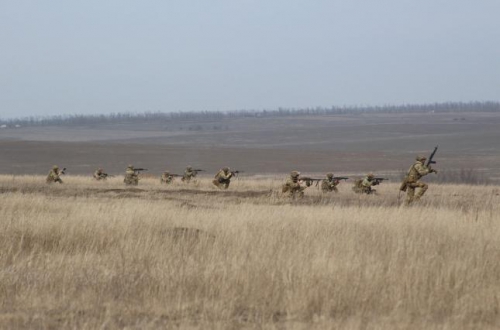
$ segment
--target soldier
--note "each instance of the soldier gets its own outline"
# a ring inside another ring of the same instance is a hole
[[[108,174],[104,172],[102,168],[99,168],[99,169],[95,171],[93,175],[94,179],[98,181],[102,180],[106,180],[108,176]]]
[[[326,193],[334,191],[336,193],[338,193],[338,190],[337,185],[339,184],[339,180],[335,179],[333,173],[327,173],[326,178],[327,179],[323,179],[321,185],[321,189],[323,193]]]
[[[427,158],[424,156],[417,156],[415,164],[411,166],[405,179],[402,185],[401,190],[407,190],[407,196],[405,202],[406,205],[410,205],[413,201],[419,201],[420,199],[428,189],[428,185],[424,183],[419,181],[422,177],[430,173],[436,173],[438,172],[430,167],[432,166],[426,166],[425,162]],[[415,188],[421,188],[416,195],[415,194]]]
[[[294,199],[297,198],[302,198],[304,195],[304,190],[307,188],[301,185],[301,181],[299,180],[300,172],[296,171],[291,171],[290,176],[285,183],[284,183],[282,187],[282,191],[283,193],[287,193],[287,196]]]
[[[352,189],[355,193],[362,194],[360,193],[369,194],[375,194],[376,190],[371,187],[377,185],[380,183],[377,179],[376,181],[373,173],[369,173],[364,179],[356,180],[355,184]]]
[[[228,189],[229,185],[230,185],[230,181],[233,175],[233,171],[231,173],[229,167],[223,167],[215,176],[213,181],[213,184],[221,189]]]
[[[50,184],[53,183],[58,182],[56,183],[62,184],[63,182],[61,178],[60,179],[60,175],[64,174],[64,170],[62,171],[60,171],[58,166],[57,165],[53,165],[51,172],[50,170],[46,179],[46,183]]]
[[[191,180],[192,179],[196,177],[197,173],[197,171],[194,171],[192,167],[193,166],[187,166],[187,167],[181,180],[184,182],[189,183]]]
[[[171,175],[169,171],[164,171],[161,177],[161,183],[169,184],[173,182],[173,175]]]
[[[128,185],[138,185],[139,177],[133,165],[128,165],[125,176],[124,181],[125,184]]]

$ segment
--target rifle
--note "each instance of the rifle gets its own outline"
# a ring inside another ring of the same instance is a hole
[[[206,170],[200,169],[194,169],[191,171],[196,172],[201,172]]]
[[[134,168],[134,171],[138,172],[143,171],[148,171],[148,169],[142,168]]]
[[[376,185],[382,183],[382,181],[386,180],[390,180],[386,178],[373,178],[374,181],[375,179],[375,183]]]
[[[318,186],[319,182],[323,180],[324,179],[319,179],[307,177],[301,177],[297,180],[305,182],[307,187],[311,186],[315,181],[317,183],[314,185]]]
[[[437,151],[438,147],[439,146],[436,146],[431,154],[428,159],[426,165],[428,167],[430,167],[431,164],[436,164],[437,162],[433,160],[434,157]]]
[[[346,177],[333,177],[333,180],[338,180],[336,181],[343,180],[347,180],[350,178]]]
[[[112,177],[116,177],[114,175],[110,175],[106,173],[102,173],[101,175],[103,178]]]
[[[237,177],[239,173],[244,173],[244,171],[241,171],[237,170],[235,171],[231,171],[232,175],[236,177]]]
[[[59,174],[61,175],[66,174],[65,172],[67,168],[63,168],[60,172]]]

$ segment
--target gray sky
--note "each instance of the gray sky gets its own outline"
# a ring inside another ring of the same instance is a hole
[[[0,117],[86,113],[222,110],[354,105],[373,105],[454,101],[500,101],[500,0],[329,0],[297,1],[293,0],[133,1],[65,1],[0,0]]]

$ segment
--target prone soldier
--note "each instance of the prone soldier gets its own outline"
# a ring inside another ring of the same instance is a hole
[[[425,161],[428,159],[424,156],[417,156],[416,161],[410,168],[407,175],[404,180],[400,188],[401,191],[406,191],[407,194],[405,202],[405,205],[409,205],[415,201],[419,201],[422,196],[424,195],[428,188],[427,184],[420,181],[422,177],[430,173],[438,173],[434,168],[433,170],[430,164],[425,165]],[[416,188],[420,188],[418,192],[419,193],[415,193]],[[436,147],[435,151],[431,156],[435,155]]]
[[[62,184],[63,182],[60,176],[65,173],[63,172],[66,170],[65,168],[61,171],[57,165],[54,165],[51,170],[50,170],[46,179],[46,183],[50,184],[53,183],[58,182],[56,183]]]
[[[233,176],[235,172],[231,172],[229,168],[230,167],[225,167],[220,170],[219,170],[215,176],[213,181],[212,181],[214,185],[221,189],[228,189],[231,179]]]

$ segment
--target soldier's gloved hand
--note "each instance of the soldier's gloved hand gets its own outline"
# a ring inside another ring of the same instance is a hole
[[[434,169],[431,169],[430,172],[432,173],[436,173],[437,175],[438,171]]]

